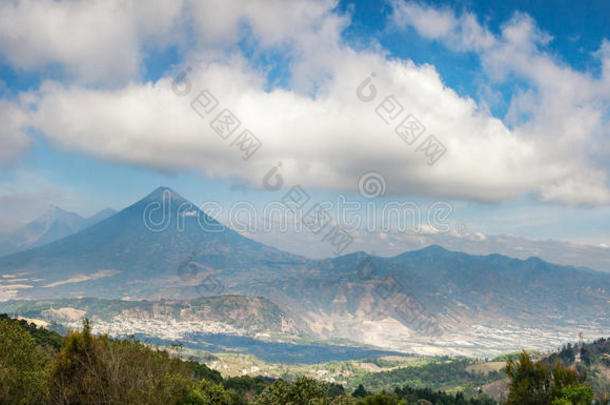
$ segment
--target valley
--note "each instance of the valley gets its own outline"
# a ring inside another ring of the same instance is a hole
[[[476,256],[432,246],[391,257],[381,257],[358,252],[316,261],[284,252],[249,239],[217,222],[173,190],[161,187],[127,208],[83,230],[40,247],[1,257],[0,311],[27,317],[54,321],[73,329],[85,315],[96,322],[99,329],[114,335],[138,334],[176,342],[193,333],[227,334],[269,341],[330,341],[337,339],[388,350],[434,356],[443,355],[493,357],[503,352],[522,349],[549,350],[583,332],[589,339],[604,336],[610,328],[610,274],[575,267],[555,265],[536,258],[521,260],[498,255]],[[167,211],[150,211],[153,222],[167,217],[181,220],[153,233],[142,219],[149,206],[164,207]],[[201,221],[215,226],[215,232],[201,226]]]

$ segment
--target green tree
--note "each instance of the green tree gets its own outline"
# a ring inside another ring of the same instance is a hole
[[[593,391],[590,386],[581,384],[586,376],[579,375],[577,371],[563,366],[560,360],[556,359],[552,367],[548,363],[540,361],[534,363],[526,352],[522,352],[517,361],[509,358],[505,370],[510,380],[508,397],[506,403],[508,405],[546,405],[550,404],[557,405],[571,404],[578,405],[589,405],[593,398]]]
[[[552,405],[588,405],[592,403],[594,396],[594,392],[592,387],[588,385],[568,385],[561,390],[561,397],[554,399]]]
[[[148,348],[136,340],[115,340],[105,336],[92,336],[89,323],[86,319],[82,332],[76,332],[66,336],[65,345],[52,362],[50,368],[50,388],[52,402],[56,404],[87,404],[96,405],[131,404],[168,405],[181,403],[186,399],[197,400],[197,393],[205,395],[210,393],[197,387],[197,381],[194,377],[196,373],[191,363],[174,358],[170,358],[167,352]]]
[[[309,378],[302,377],[291,383],[282,380],[278,380],[266,388],[255,400],[255,404],[260,405],[275,405],[279,404],[306,405],[325,403],[319,400],[325,401],[325,394],[328,388],[326,384]]]
[[[185,388],[183,395],[180,401],[178,401],[178,405],[205,405],[209,404],[201,391],[194,386],[190,386]]]
[[[353,397],[358,398],[364,398],[369,395],[369,393],[362,384],[359,384],[358,386],[352,394]]]
[[[199,388],[202,393],[205,400],[207,404],[222,405],[231,405],[232,401],[230,393],[224,389],[224,387],[218,384],[213,383],[206,380],[202,380]]]
[[[0,320],[0,403],[13,404],[40,404],[46,400],[48,393],[46,382],[44,365],[46,361],[44,353],[35,344],[34,340],[27,331],[20,327],[17,323],[6,320]]]
[[[395,394],[391,394],[383,392],[365,398],[359,402],[359,405],[407,405],[406,400],[397,398],[399,397]]]
[[[518,360],[508,359],[505,371],[510,380],[510,389],[506,404],[509,405],[547,405],[551,403],[551,377],[547,367],[539,362],[535,364],[524,350],[520,355]]]
[[[556,359],[552,368],[552,395],[553,399],[559,398],[563,396],[563,392],[566,387],[571,387],[575,388],[580,386],[580,383],[584,381],[586,376],[585,375],[581,376],[573,369],[564,367],[559,359]]]

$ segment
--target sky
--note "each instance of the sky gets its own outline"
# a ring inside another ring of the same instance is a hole
[[[358,1],[303,0],[279,1],[155,0],[146,2],[109,0],[9,0],[0,3],[0,227],[7,233],[42,214],[51,203],[86,216],[108,207],[122,209],[164,184],[195,203],[217,203],[220,220],[258,240],[310,257],[330,256],[333,250],[312,232],[243,227],[234,212],[257,212],[255,222],[265,223],[265,206],[281,200],[295,185],[303,188],[312,201],[330,202],[335,220],[351,230],[356,241],[347,250],[366,250],[388,255],[434,243],[474,253],[502,253],[520,257],[537,255],[554,262],[588,266],[610,272],[610,193],[608,175],[610,168],[610,6],[604,1]],[[401,219],[388,213],[398,204],[410,204],[419,225],[401,226]],[[340,211],[346,202],[352,203],[351,215],[375,217],[369,230],[355,224]]]

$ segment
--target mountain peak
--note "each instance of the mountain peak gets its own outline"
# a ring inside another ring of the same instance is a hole
[[[50,202],[45,212],[46,213],[67,212],[61,208],[53,203],[54,202]]]
[[[439,245],[433,244],[428,246],[421,249],[420,248],[420,252],[423,252],[435,254],[443,254],[449,252],[448,250]]]
[[[170,199],[173,201],[186,201],[186,199],[169,187],[165,186],[160,186],[154,190],[149,194],[142,199],[145,201],[161,201],[165,199]]]
[[[76,218],[83,219],[78,214],[71,212],[65,210],[59,207],[52,203],[50,203],[47,209],[41,216],[34,220],[34,222],[45,222],[57,220],[62,219],[72,219]]]
[[[421,257],[432,257],[436,258],[447,257],[450,255],[455,255],[460,253],[458,252],[450,251],[439,245],[433,244],[420,249],[407,251],[394,257],[398,258]]]

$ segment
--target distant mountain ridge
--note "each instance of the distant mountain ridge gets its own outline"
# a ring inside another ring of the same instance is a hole
[[[471,325],[489,322],[535,326],[545,324],[560,327],[576,322],[598,325],[601,329],[610,327],[610,275],[568,266],[557,266],[536,258],[521,260],[499,255],[475,256],[446,250],[438,246],[430,246],[421,250],[406,252],[398,256],[386,258],[372,256],[359,252],[332,259],[320,261],[313,265],[313,274],[323,274],[327,276],[291,276],[244,287],[289,307],[299,305],[312,324],[316,324],[319,312],[327,318],[336,320],[334,333],[340,332],[343,337],[354,336],[354,329],[364,336],[369,332],[358,318],[359,313],[365,312],[379,320],[391,318],[417,331],[431,334],[455,331]],[[403,325],[393,325],[396,332]],[[404,330],[404,337],[414,331]]]
[[[0,236],[0,256],[9,254],[41,246],[75,233],[83,229],[107,218],[115,214],[115,210],[108,208],[103,210],[88,218],[84,218],[77,214],[66,211],[52,204],[47,211],[42,215],[18,229]]]
[[[330,259],[313,260],[287,253],[245,237],[221,224],[171,189],[162,186],[139,201],[91,227],[46,245],[0,258],[0,267],[4,276],[0,281],[0,299],[37,299],[93,297],[112,299],[162,299],[185,300],[227,294],[266,298],[303,320],[305,328],[321,338],[345,338],[392,348],[407,346],[414,350],[423,347],[454,345],[456,353],[479,353],[477,347],[510,347],[502,336],[525,340],[538,338],[539,330],[552,330],[553,334],[544,340],[545,346],[566,340],[578,329],[586,330],[592,336],[610,328],[610,275],[576,267],[555,265],[536,258],[521,260],[499,255],[474,256],[433,246],[391,257],[379,257],[357,252]]]

